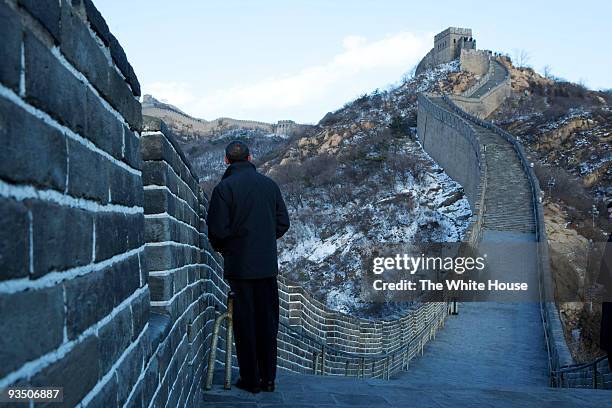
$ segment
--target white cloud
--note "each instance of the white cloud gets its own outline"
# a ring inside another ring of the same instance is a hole
[[[341,52],[336,55],[327,63],[303,68],[299,71],[289,75],[274,75],[254,83],[244,84],[237,83],[231,86],[210,91],[198,89],[197,84],[189,84],[184,82],[156,83],[144,87],[146,92],[175,105],[192,115],[209,119],[221,116],[226,116],[271,121],[279,119],[292,119],[304,122],[317,122],[327,111],[335,109],[358,94],[369,91],[400,79],[401,74],[409,70],[431,48],[431,37],[429,33],[419,36],[409,32],[400,32],[381,39],[370,41],[363,37],[354,35],[347,36],[343,39]]]

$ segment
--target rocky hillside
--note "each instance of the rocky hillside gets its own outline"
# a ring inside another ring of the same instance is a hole
[[[376,91],[360,97],[336,111],[325,115],[314,134],[297,139],[280,149],[279,154],[262,164],[261,169],[279,182],[292,212],[293,227],[280,244],[280,262],[284,273],[304,286],[334,309],[358,315],[385,315],[404,304],[370,305],[360,301],[361,277],[369,270],[371,257],[402,245],[424,245],[428,242],[457,241],[464,235],[471,212],[460,186],[449,178],[426,154],[415,139],[417,93],[425,91],[446,91],[459,92],[471,85],[475,79],[471,75],[459,72],[458,63],[451,63],[422,74],[386,91]]]
[[[540,171],[555,179],[562,179],[569,175],[578,180],[594,199],[601,199],[612,196],[612,151],[610,147],[612,140],[612,93],[592,91],[579,84],[572,83],[552,77],[543,77],[530,68],[517,68],[509,64],[512,80],[513,93],[491,118],[512,133],[520,137],[523,143],[546,170]]]
[[[261,171],[277,180],[284,194],[291,214],[292,228],[279,243],[281,272],[300,284],[334,309],[358,315],[377,315],[388,313],[391,306],[370,305],[360,301],[361,277],[369,268],[368,261],[374,253],[387,251],[395,245],[421,245],[426,242],[457,241],[464,235],[471,212],[460,186],[449,178],[426,154],[415,140],[417,92],[438,91],[460,92],[476,81],[472,75],[459,72],[458,63],[454,62],[409,79],[387,90],[365,94],[334,112],[330,112],[315,126],[303,128],[289,137],[276,135],[259,129],[235,128],[218,132],[197,134],[183,123],[170,120],[168,124],[177,133],[186,153],[195,165],[209,192],[226,167],[222,164],[223,148],[231,139],[243,139],[250,145],[257,165]]]
[[[145,95],[142,102],[143,114],[160,118],[166,123],[176,136],[198,173],[201,181],[205,188],[209,192],[219,179],[225,168],[223,160],[225,146],[232,140],[237,139],[243,140],[248,143],[256,163],[260,163],[267,155],[288,143],[292,139],[301,137],[312,132],[313,126],[301,125],[289,135],[275,133],[276,126],[268,123],[228,118],[221,118],[210,121],[193,117],[174,106],[160,101],[149,95]]]

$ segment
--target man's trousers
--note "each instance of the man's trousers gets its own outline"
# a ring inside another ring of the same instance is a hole
[[[271,382],[275,380],[277,360],[277,339],[279,315],[279,301],[277,277],[258,279],[228,279],[231,290],[235,293],[233,320],[234,335],[241,380],[249,386],[258,386],[260,381]]]

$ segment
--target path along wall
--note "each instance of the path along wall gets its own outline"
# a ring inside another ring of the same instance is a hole
[[[482,111],[469,111],[476,105],[483,102],[483,98],[491,98],[491,104],[485,102],[490,108],[495,105],[499,106],[503,100],[502,96],[510,87],[510,74],[501,63],[497,63],[503,75],[498,84],[479,98],[472,98],[426,94],[418,94],[418,136],[425,150],[439,163],[445,166],[445,170],[450,176],[464,185],[466,195],[471,204],[480,202],[474,213],[475,219],[470,229],[470,235],[467,239],[473,247],[479,239],[482,217],[477,214],[484,208],[483,201],[487,185],[485,151],[476,148],[475,144],[479,144],[477,134],[470,123],[475,123],[496,133],[512,145],[520,160],[531,188],[535,215],[537,242],[546,242],[543,209],[540,197],[541,190],[537,179],[520,144],[513,135],[482,119]],[[551,372],[572,363],[572,359],[566,344],[558,312],[553,302],[544,301],[551,298],[552,288],[552,276],[550,270],[547,245],[538,245],[540,287],[542,292],[541,312]],[[467,100],[476,99],[476,104],[462,105],[457,98]],[[448,110],[444,109],[432,102],[432,98],[439,98],[444,106],[448,106]],[[492,72],[489,78],[484,78],[480,83],[488,86],[487,81],[494,80]],[[473,184],[474,180],[481,183],[477,189]],[[480,177],[475,169],[480,167]],[[472,165],[461,161],[472,161]]]
[[[53,1],[1,0],[0,5],[0,142],[4,146],[0,151],[0,389],[10,386],[64,386],[64,407],[116,407],[199,406],[214,318],[225,309],[227,286],[222,279],[221,257],[212,251],[206,237],[206,198],[198,185],[197,177],[172,135],[161,121],[141,116],[139,83],[123,50],[90,0]],[[318,365],[321,373],[380,376],[405,367],[444,322],[446,303],[420,303],[404,316],[384,321],[367,321],[335,313],[305,294],[303,289],[280,278],[281,330],[279,337],[279,366],[298,372],[310,372]],[[217,357],[223,362],[223,329]]]
[[[511,93],[511,77],[506,67],[501,63],[496,60],[491,60],[488,70],[484,77],[471,88],[462,95],[450,95],[451,99],[463,110],[481,119],[485,119],[499,107]],[[489,81],[493,82],[491,89],[476,98],[472,94],[481,87],[486,86]],[[499,70],[504,79],[496,83],[495,70]]]

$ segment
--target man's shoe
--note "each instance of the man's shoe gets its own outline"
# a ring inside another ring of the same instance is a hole
[[[259,386],[249,385],[244,382],[240,377],[234,385],[238,388],[254,394],[259,393],[261,390]]]
[[[263,381],[260,383],[260,387],[262,391],[267,392],[274,392],[275,388],[275,384],[274,381]]]

